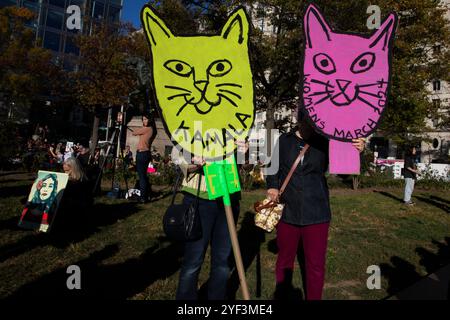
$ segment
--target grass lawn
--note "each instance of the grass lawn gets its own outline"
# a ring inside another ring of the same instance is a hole
[[[24,200],[28,193],[33,177],[25,174],[9,174],[1,173],[0,181],[0,297],[18,297],[31,295],[64,297],[83,296],[125,299],[174,299],[183,249],[180,245],[167,241],[162,230],[162,216],[170,201],[170,195],[145,205],[102,197],[96,200],[95,207],[85,229],[76,234],[68,234],[61,238],[18,229],[16,226]],[[401,203],[402,189],[368,190],[355,191],[339,189],[331,192],[331,200],[333,215],[329,239],[326,281],[324,299],[383,299],[412,284],[423,276],[435,271],[441,266],[450,263],[450,193],[437,190],[416,190],[413,199],[417,204],[413,207],[406,207]],[[238,231],[251,296],[255,299],[272,299],[274,291],[274,270],[276,259],[275,233],[267,234],[253,226],[252,204],[264,195],[263,190],[243,193]],[[69,291],[66,287],[67,269],[71,264],[81,267],[82,291]],[[380,265],[382,274],[382,288],[378,290],[368,290],[365,283],[369,275],[365,272],[370,265]],[[301,299],[301,277],[296,264],[292,299]],[[236,274],[232,274],[230,285],[231,295],[241,298]],[[199,285],[204,285],[208,277],[209,263],[205,263],[200,276]]]

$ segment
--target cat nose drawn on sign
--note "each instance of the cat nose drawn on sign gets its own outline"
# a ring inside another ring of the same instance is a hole
[[[200,81],[196,81],[195,80],[194,85],[200,92],[204,93],[206,91],[207,85],[210,83],[206,80],[198,80]]]
[[[353,84],[352,86],[352,81],[340,79],[336,79],[336,83],[339,89],[339,92],[331,98],[332,101],[335,105],[340,106],[346,106],[353,102],[356,99],[357,95],[357,90]]]

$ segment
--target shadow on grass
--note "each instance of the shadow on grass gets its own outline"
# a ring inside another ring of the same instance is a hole
[[[409,262],[397,256],[392,256],[389,263],[383,263],[379,265],[381,269],[381,273],[383,277],[387,278],[388,284],[387,292],[389,296],[386,298],[389,298],[407,288],[423,278],[423,276],[416,271],[416,267]],[[414,250],[420,257],[420,265],[424,266],[428,274],[434,273],[440,268],[450,263],[450,238],[446,236],[444,242],[439,242],[433,239],[432,243],[437,249],[437,253],[434,253],[429,250],[422,247],[418,247]],[[425,299],[427,297],[416,297]],[[449,284],[441,284],[445,286]]]
[[[1,185],[2,184],[11,183],[21,182],[22,184],[24,181],[28,181],[30,184],[30,190],[31,188],[32,183],[33,185],[34,179],[32,178],[28,178],[30,179],[10,179],[0,180]]]
[[[102,261],[115,255],[120,250],[117,244],[108,246],[101,250],[93,253],[86,259],[73,263],[81,268],[81,290],[67,290],[66,282],[69,276],[66,272],[66,268],[59,269],[33,282],[26,284],[13,293],[10,298],[39,297],[80,297],[116,299],[124,299],[131,298],[145,289],[156,281],[169,278],[180,269],[183,246],[173,243],[159,250],[157,245],[151,247],[138,257],[130,259],[121,264],[101,265]]]
[[[255,213],[248,211],[244,213],[244,217],[241,223],[241,227],[238,232],[238,237],[244,268],[246,272],[256,258],[256,283],[253,285],[256,290],[256,298],[261,297],[262,286],[261,283],[261,249],[260,251],[261,244],[265,242],[265,232],[254,224],[254,219]],[[228,283],[227,296],[229,300],[235,300],[238,289],[239,291],[240,283],[238,273],[235,267],[234,256],[230,257],[230,265],[234,267],[232,274]],[[252,284],[248,284],[249,287],[253,287]]]
[[[390,193],[383,191],[374,190],[374,192],[382,195],[397,201],[401,203],[404,203],[403,199],[400,198]]]
[[[31,182],[29,186],[28,184],[22,185],[10,186],[0,187],[0,193],[2,197],[3,198],[14,197],[25,196],[29,194],[31,189]]]
[[[0,248],[0,263],[4,261],[42,246],[50,245],[60,249],[66,248],[69,244],[80,242],[99,232],[99,227],[111,225],[134,214],[139,211],[137,203],[127,202],[126,203],[108,204],[95,204],[88,213],[83,213],[87,220],[82,219],[78,219],[77,224],[67,228],[62,228],[58,230],[57,226],[48,234],[41,233],[37,234],[33,231],[29,231],[30,233],[14,243],[5,245]],[[14,219],[4,221],[4,227],[8,228],[11,227],[13,231],[19,229],[13,225]],[[58,212],[54,223],[58,223],[58,219],[63,219],[64,212]],[[15,219],[16,225],[19,219]]]
[[[430,199],[433,200],[445,203],[449,205],[450,205],[450,200],[445,199],[437,196],[431,195],[430,194]]]
[[[450,213],[450,205],[441,202],[442,200],[447,201],[443,199],[438,201],[434,199],[441,199],[441,198],[429,196],[431,197],[427,198],[423,196],[415,196],[413,197],[419,200],[419,201],[424,202],[428,204],[432,205],[442,210],[447,213]]]
[[[170,191],[166,192],[158,191],[153,191],[151,195],[151,201],[150,199],[149,203],[157,202],[173,195],[174,194]]]
[[[9,218],[10,219],[0,221],[0,231],[4,230],[8,230],[15,231],[19,230],[19,227],[17,226],[20,217],[16,216],[15,217]]]

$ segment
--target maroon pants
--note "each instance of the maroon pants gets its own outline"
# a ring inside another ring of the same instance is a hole
[[[285,279],[286,274],[292,274],[295,260],[300,245],[303,250],[301,253],[304,264],[302,272],[306,290],[306,300],[320,300],[322,296],[322,292],[324,284],[325,266],[327,243],[328,237],[329,223],[316,224],[307,226],[297,226],[288,224],[280,221],[277,227],[277,237],[278,255],[276,265],[276,280],[278,285],[291,280]]]

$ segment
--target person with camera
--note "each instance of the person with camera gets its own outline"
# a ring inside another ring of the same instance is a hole
[[[148,201],[149,193],[151,190],[151,186],[148,179],[147,173],[147,169],[149,164],[151,160],[151,153],[150,149],[151,145],[151,141],[154,135],[154,131],[151,125],[150,119],[151,119],[150,115],[144,114],[142,117],[142,121],[143,125],[142,128],[138,128],[133,130],[132,135],[140,137],[139,138],[136,155],[136,169],[138,174],[139,180],[140,197],[139,202],[141,203],[145,203]]]

